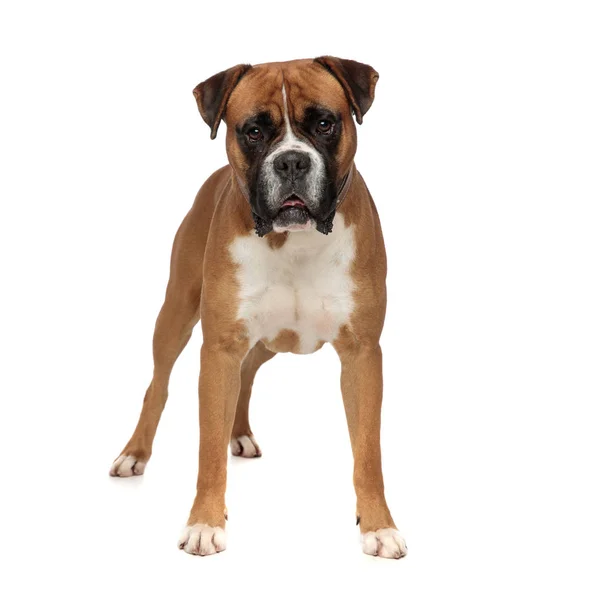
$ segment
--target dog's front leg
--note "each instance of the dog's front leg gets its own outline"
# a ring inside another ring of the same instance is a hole
[[[197,492],[186,527],[179,542],[180,548],[191,554],[207,555],[222,551],[226,548],[225,522],[226,518],[225,496],[227,472],[227,453],[240,387],[240,374],[241,364],[248,347],[240,339],[228,344],[218,343],[206,343],[206,337],[201,352],[201,370],[199,387],[200,407],[200,436],[199,469],[197,485]]]
[[[341,381],[342,393],[349,430],[354,460],[354,484],[357,497],[357,514],[363,541],[363,549],[365,553],[387,558],[400,558],[406,554],[406,545],[396,528],[385,499],[381,460],[380,437],[381,411],[383,385],[382,378],[382,355],[379,343],[360,343],[355,340],[335,344],[342,363]]]

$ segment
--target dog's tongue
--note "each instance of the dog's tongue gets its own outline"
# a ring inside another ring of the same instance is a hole
[[[282,208],[285,207],[292,207],[294,206],[305,207],[305,203],[299,198],[297,196],[293,196],[289,198],[282,204]]]

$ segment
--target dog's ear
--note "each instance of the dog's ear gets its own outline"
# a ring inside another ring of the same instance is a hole
[[[211,129],[211,140],[216,137],[220,122],[223,117],[227,103],[232,92],[242,77],[252,66],[243,63],[226,70],[218,73],[198,85],[193,91],[200,113],[203,119]]]
[[[340,83],[344,90],[355,115],[357,123],[361,124],[364,116],[371,106],[374,100],[375,88],[379,75],[371,66],[358,62],[352,60],[342,59],[330,56],[322,56],[314,60],[325,67]]]

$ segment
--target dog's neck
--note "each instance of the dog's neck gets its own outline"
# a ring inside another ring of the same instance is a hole
[[[355,167],[354,162],[342,181],[341,185],[338,190],[338,195],[336,205],[336,210],[337,210],[345,198],[347,194],[351,184]]]

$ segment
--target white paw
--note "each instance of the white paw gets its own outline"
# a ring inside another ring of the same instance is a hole
[[[179,540],[179,548],[188,553],[202,556],[209,555],[224,551],[226,548],[226,532],[220,527],[213,527],[203,524],[197,524],[192,526],[186,526]]]
[[[406,543],[397,530],[390,528],[385,528],[373,531],[363,534],[362,539],[363,552],[370,555],[386,558],[392,558],[399,559],[406,555],[407,551]]]
[[[128,477],[136,475],[143,475],[146,466],[146,462],[138,461],[134,456],[120,455],[114,462],[111,467],[109,472],[110,476],[119,477]]]
[[[231,451],[234,456],[239,456],[247,458],[253,458],[262,456],[261,450],[253,436],[245,435],[232,439],[230,443]]]

